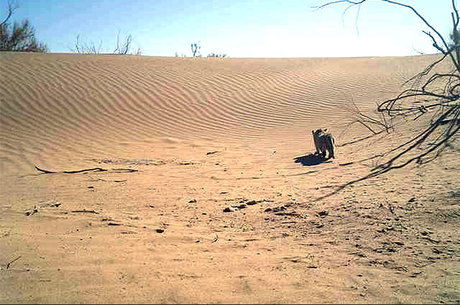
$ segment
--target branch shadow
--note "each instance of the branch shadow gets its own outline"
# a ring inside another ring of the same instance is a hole
[[[295,163],[300,163],[304,166],[311,166],[316,165],[327,162],[329,159],[317,154],[311,153],[310,154],[302,156],[296,157],[293,159]]]

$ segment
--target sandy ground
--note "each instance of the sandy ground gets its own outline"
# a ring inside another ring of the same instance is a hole
[[[280,59],[161,58],[137,56],[98,56],[63,54],[25,54],[0,53],[0,266],[0,303],[460,303],[460,164],[458,153],[448,152],[423,167],[411,166],[346,186],[338,193],[336,188],[367,175],[376,162],[375,155],[395,145],[412,130],[401,126],[394,134],[367,138],[369,132],[363,128],[344,129],[351,115],[344,107],[353,101],[366,112],[378,102],[399,93],[401,84],[434,60],[432,56],[388,58]],[[337,158],[316,165],[297,162],[314,150],[311,129],[326,127],[337,139]],[[37,168],[58,173],[42,173]],[[66,173],[92,168],[97,170]]]

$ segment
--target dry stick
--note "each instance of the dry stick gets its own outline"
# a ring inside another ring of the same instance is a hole
[[[10,262],[6,264],[6,269],[9,269],[10,265],[22,257],[23,256],[19,256]]]
[[[86,213],[99,214],[99,212],[94,210],[88,210],[84,209],[82,210],[74,210],[70,212],[75,213]]]
[[[35,166],[35,168],[39,171],[40,171],[44,173],[79,173],[89,171],[107,171],[107,169],[99,168],[93,168],[80,170],[72,171],[51,171],[38,168],[40,167]]]
[[[36,169],[41,172],[46,174],[59,173],[64,173],[69,174],[86,172],[91,171],[109,171],[108,169],[104,169],[99,167],[86,169],[71,171],[51,171],[42,169],[36,166],[35,167]],[[136,172],[139,170],[133,169],[119,168],[117,169],[112,169],[113,171],[124,172]]]

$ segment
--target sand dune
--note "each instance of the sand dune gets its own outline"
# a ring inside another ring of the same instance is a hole
[[[302,132],[324,123],[331,127],[339,126],[349,115],[342,106],[353,101],[359,105],[371,105],[380,98],[389,97],[396,92],[403,81],[418,72],[423,65],[429,63],[431,57],[409,58],[309,59],[232,59],[160,58],[51,54],[39,55],[2,53],[1,114],[2,157],[14,163],[41,158],[54,151],[77,152],[85,155],[84,147],[89,143],[103,151],[110,151],[112,145],[124,141],[136,141],[168,136],[192,140],[201,138],[231,140],[253,139],[268,130],[286,126],[303,131],[291,137],[292,144],[306,141]]]
[[[319,202],[314,199],[368,172],[373,160],[359,162],[397,142],[398,135],[343,145],[369,135],[365,129],[354,129],[342,134],[351,114],[344,106],[353,102],[366,112],[373,109],[375,104],[400,92],[402,83],[434,60],[434,56],[365,58],[233,59],[2,53],[0,57],[0,166],[2,179],[0,241],[0,301],[10,303],[85,302],[162,303],[205,302],[306,303],[313,302],[458,302],[459,269],[458,210],[458,159],[447,153],[439,162],[419,169],[403,170],[356,185]],[[339,148],[335,161],[308,167],[295,162],[293,158],[313,151],[310,129],[326,127],[337,137]],[[34,166],[56,172],[99,167],[108,171],[71,174],[42,174]],[[245,205],[245,209],[224,213],[224,207]],[[119,168],[137,170],[131,174]]]

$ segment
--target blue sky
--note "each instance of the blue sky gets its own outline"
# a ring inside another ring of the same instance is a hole
[[[202,56],[211,53],[224,53],[231,57],[340,57],[369,56],[401,56],[435,52],[428,37],[420,31],[427,28],[407,9],[371,0],[362,7],[357,18],[358,9],[353,8],[344,13],[347,5],[335,5],[319,10],[311,8],[328,1],[312,0],[38,0],[15,0],[19,7],[11,20],[29,19],[35,28],[39,40],[47,44],[51,52],[71,52],[78,34],[82,42],[101,44],[103,51],[112,51],[116,44],[116,38],[119,31],[122,38],[131,33],[134,39],[133,46],[141,49],[143,55],[162,56],[186,55],[191,56],[190,43],[200,42]],[[408,0],[404,2],[412,5],[447,37],[451,27],[450,20],[451,0]],[[0,18],[4,19],[7,0],[0,0]]]

